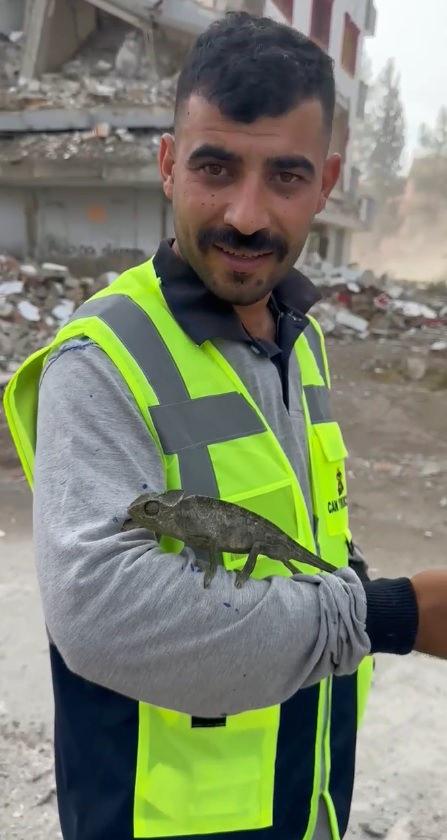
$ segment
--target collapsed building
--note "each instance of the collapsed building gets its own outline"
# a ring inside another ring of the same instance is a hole
[[[50,260],[68,265],[74,271],[97,273],[104,270],[120,270],[152,253],[161,238],[172,233],[171,209],[160,188],[156,157],[160,133],[172,128],[174,98],[179,66],[197,34],[228,9],[244,9],[256,14],[265,14],[293,25],[318,42],[334,59],[337,93],[332,149],[341,153],[343,164],[342,176],[325,210],[317,218],[306,248],[334,265],[348,262],[351,234],[368,226],[373,204],[359,190],[358,173],[352,163],[350,137],[354,121],[361,117],[366,93],[359,72],[364,37],[375,32],[375,9],[372,0],[148,0],[34,0],[25,4],[19,0],[10,7],[8,22],[0,11],[0,144],[0,250],[22,259]],[[21,8],[23,29],[15,30]]]

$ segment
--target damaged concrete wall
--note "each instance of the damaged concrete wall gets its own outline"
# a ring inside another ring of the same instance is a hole
[[[26,196],[25,191],[8,187],[0,190],[0,252],[8,252],[22,256],[26,255],[28,235],[27,232]],[[28,191],[28,198],[32,191]]]
[[[25,4],[25,0],[1,0],[0,5],[0,33],[7,35],[14,31],[20,31],[23,26]]]
[[[162,193],[160,189],[80,188],[51,187],[33,190],[0,188],[0,251],[7,251],[22,259],[30,256],[38,260],[51,260],[64,263],[74,270],[90,273],[112,269],[120,271],[144,259],[155,251],[161,238],[172,228],[166,221],[166,210]]]
[[[123,260],[128,254],[134,263],[139,253],[143,256],[149,254],[157,247],[161,234],[161,190],[148,191],[113,189],[96,190],[82,189],[71,189],[68,202],[65,188],[49,188],[40,192],[39,199],[38,245],[37,252],[38,260],[42,257],[66,260],[72,258],[98,259],[102,257]]]
[[[32,78],[48,71],[54,70],[76,53],[80,46],[96,27],[96,9],[87,0],[76,0],[75,4],[67,0],[33,0],[27,8],[25,42],[22,67],[22,76],[27,79]]]

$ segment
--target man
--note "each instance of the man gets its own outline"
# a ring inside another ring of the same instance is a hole
[[[364,703],[373,652],[407,653],[414,649],[447,657],[447,572],[424,572],[412,579],[362,581],[348,565],[352,541],[348,526],[344,443],[329,410],[327,362],[320,330],[308,312],[318,296],[310,281],[293,269],[315,214],[322,210],[339,174],[340,157],[328,153],[335,94],[331,61],[317,46],[287,26],[233,13],[201,35],[179,77],[174,136],[162,136],[159,159],[163,188],[174,209],[175,240],[162,243],[153,260],[133,269],[81,307],[53,344],[27,362],[8,387],[5,410],[27,475],[35,487],[34,523],[38,574],[49,636],[55,700],[55,751],[59,809],[64,840],[125,840],[161,837],[268,838],[272,840],[335,840],[346,833],[353,784],[356,728]],[[267,557],[259,557],[254,574],[241,590],[234,588],[235,572],[247,558],[227,554],[207,590],[192,550],[163,536],[159,542],[145,530],[121,533],[129,503],[142,492],[168,489],[221,497],[265,516],[294,538],[339,568],[332,576],[299,566],[295,576]]]

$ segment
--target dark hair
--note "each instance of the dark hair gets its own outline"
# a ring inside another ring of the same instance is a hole
[[[194,93],[199,94],[218,107],[225,116],[240,122],[250,123],[263,116],[275,117],[286,113],[300,102],[313,98],[319,99],[322,105],[326,125],[330,133],[334,111],[335,89],[332,59],[313,42],[297,30],[264,17],[257,17],[244,12],[229,12],[221,19],[213,23],[198,38],[188,56],[179,77],[175,109],[176,121],[181,105]]]

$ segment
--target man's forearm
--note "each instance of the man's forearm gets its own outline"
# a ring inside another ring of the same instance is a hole
[[[119,533],[129,503],[142,490],[164,491],[163,469],[157,449],[120,376],[98,347],[78,344],[47,367],[41,386],[35,474],[35,539],[37,567],[48,629],[68,667],[85,678],[137,699],[206,717],[279,703],[301,688],[332,674],[351,673],[371,647],[365,628],[366,601],[362,585],[350,569],[325,577],[249,581],[240,591],[234,587],[234,577],[220,568],[209,590],[203,589],[203,576],[192,570],[193,552],[180,556],[167,554],[143,531]]]
[[[330,675],[352,673],[368,652],[408,653],[415,645],[418,605],[409,579],[362,582],[348,569],[334,575],[250,581],[240,591],[234,588],[234,576],[220,569],[209,590],[204,590],[202,576],[191,571],[192,551],[182,557],[165,554],[146,532],[119,533],[129,503],[142,490],[160,492],[165,489],[162,465],[155,445],[124,383],[106,356],[95,345],[78,343],[74,350],[62,349],[61,357],[47,368],[41,388],[35,474],[35,537],[37,566],[48,628],[68,666],[85,678],[132,697],[205,717],[280,703],[299,689]]]

